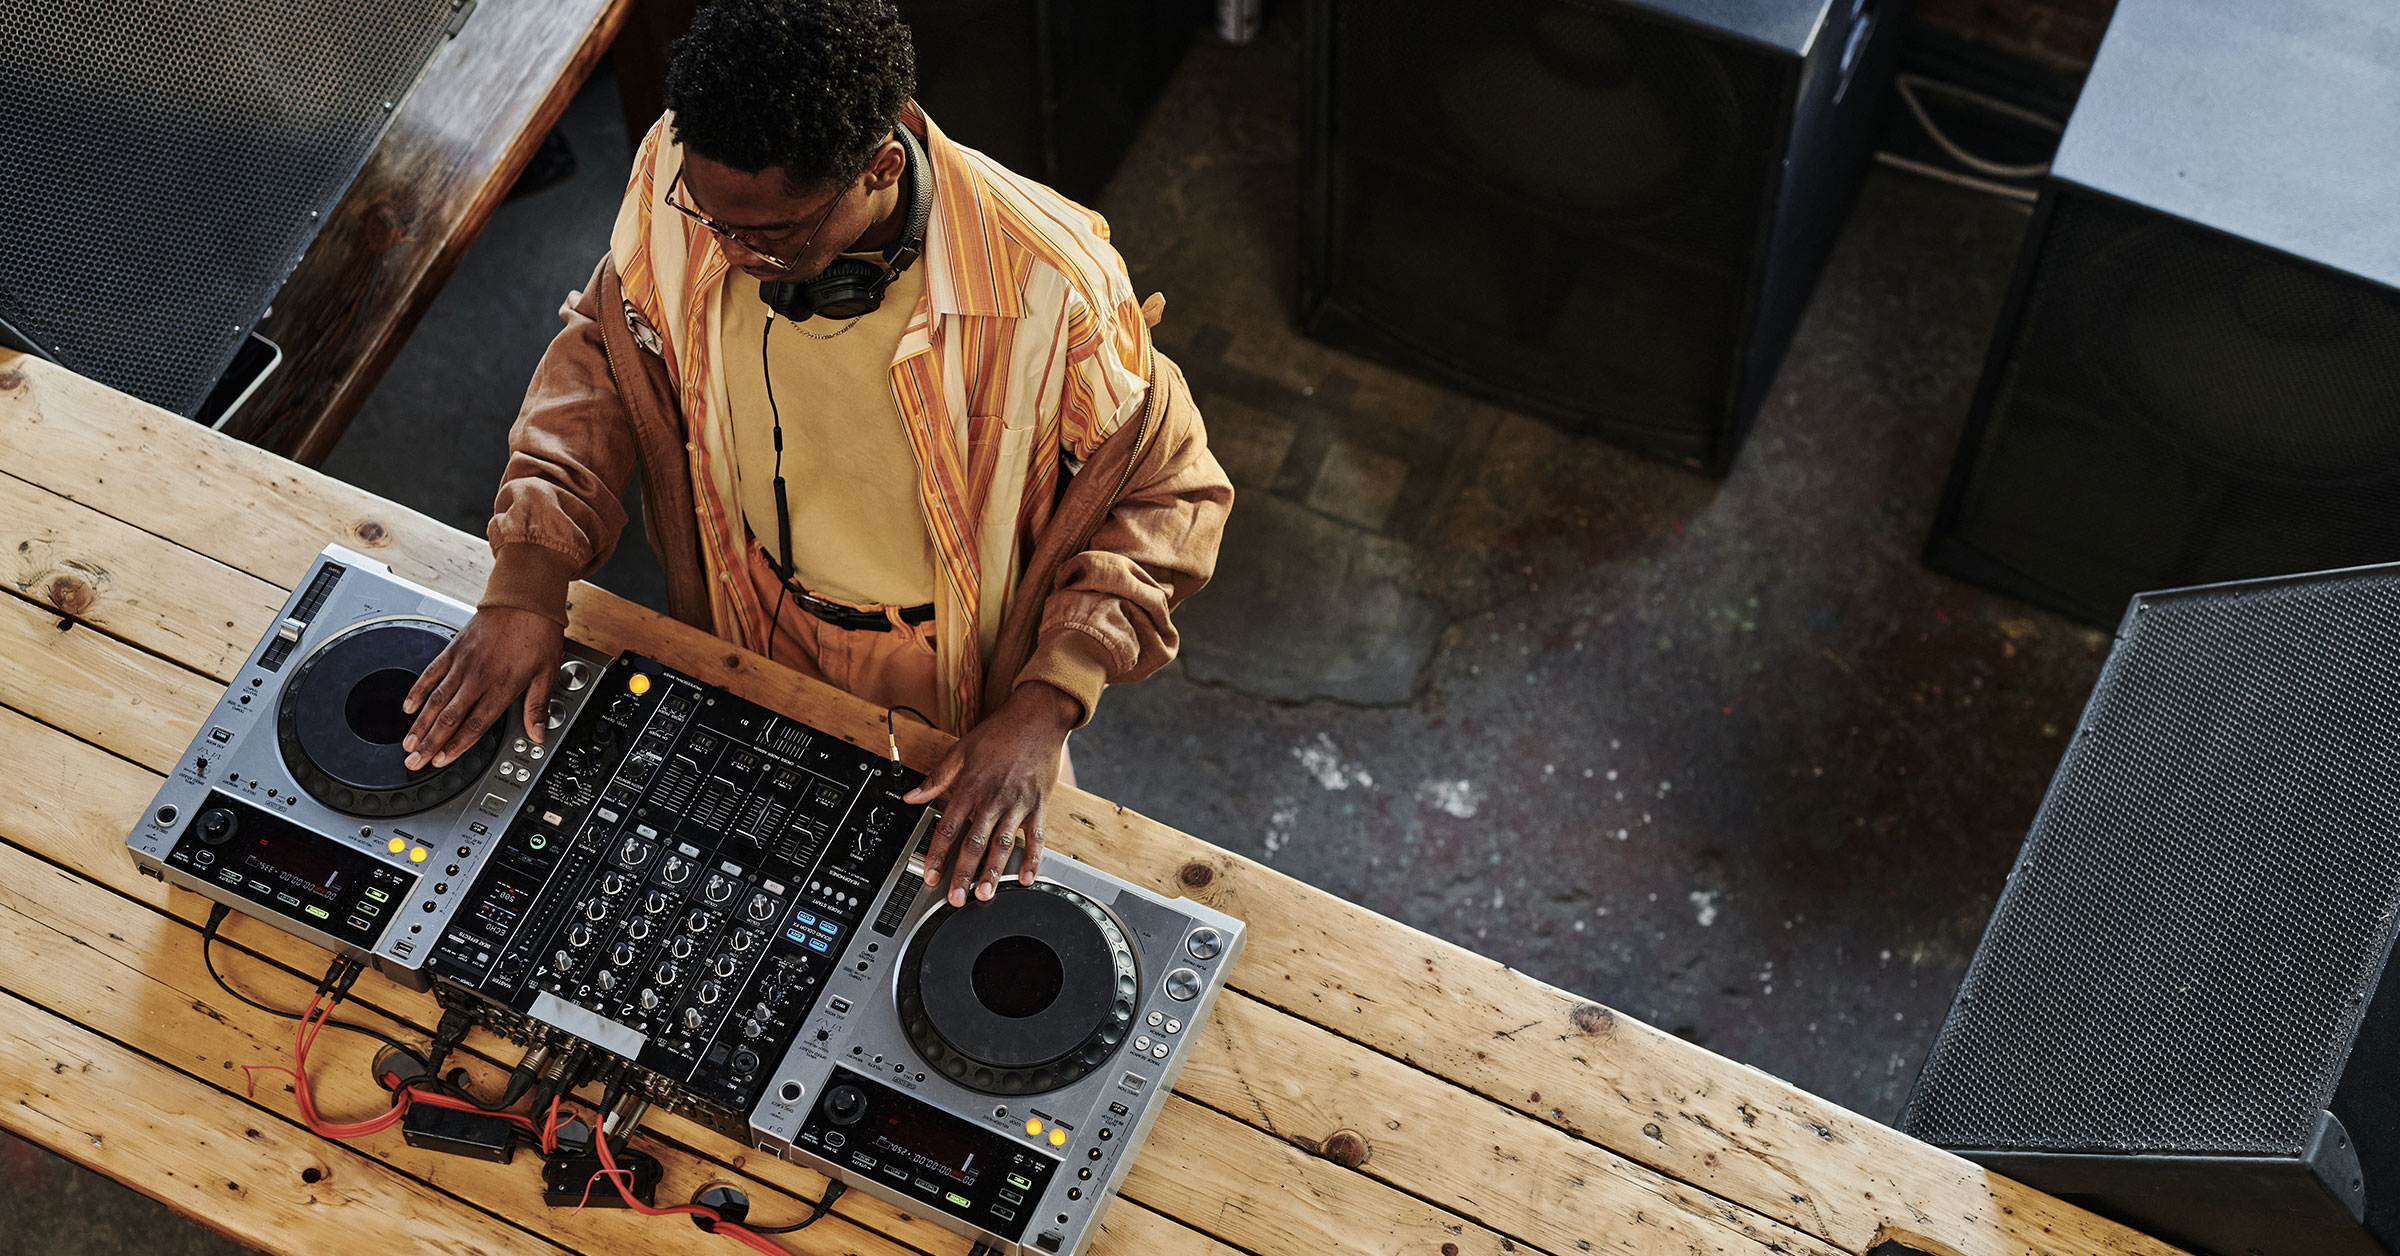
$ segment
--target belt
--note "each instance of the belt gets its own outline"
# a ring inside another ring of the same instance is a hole
[[[892,630],[891,620],[885,612],[862,610],[820,597],[794,586],[791,590],[795,603],[806,611],[833,626],[847,630],[880,632]],[[898,616],[901,622],[912,625],[921,624],[934,618],[935,609],[932,603],[900,609]]]

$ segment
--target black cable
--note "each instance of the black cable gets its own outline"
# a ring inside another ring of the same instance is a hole
[[[900,763],[894,720],[895,713],[905,711],[914,716],[928,727],[938,729],[937,725],[928,717],[910,706],[902,705],[886,708],[887,741],[890,749],[890,757],[893,763]]]
[[[771,364],[768,354],[768,341],[776,317],[770,310],[762,330],[762,380],[773,422],[773,444],[774,456],[773,485],[776,505],[780,551],[775,566],[779,579],[779,594],[771,619],[764,655],[771,662],[782,609],[789,596],[792,577],[791,541],[786,483],[781,470],[784,438],[773,390]]]
[[[211,948],[218,937],[219,926],[232,909],[222,903],[214,905],[202,932],[204,965],[215,983],[230,996],[256,1009],[284,1019],[301,1020],[303,1014],[283,1010],[261,1003],[231,986],[215,967]],[[393,1037],[371,1028],[328,1018],[323,1024],[372,1038],[416,1063],[421,1069],[425,1067],[425,1057]],[[318,994],[324,994],[338,990],[344,996],[363,968],[346,958],[338,959],[318,985]]]
[[[825,1195],[813,1206],[809,1215],[800,1221],[781,1226],[767,1227],[744,1222],[740,1223],[741,1227],[755,1234],[766,1235],[793,1233],[811,1226],[828,1214],[847,1189],[846,1184],[838,1180],[829,1180]]]

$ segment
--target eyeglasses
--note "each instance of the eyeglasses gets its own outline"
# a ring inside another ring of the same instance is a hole
[[[724,240],[739,245],[757,256],[769,267],[778,270],[790,270],[794,264],[769,252],[760,246],[750,234],[723,226],[705,214],[679,200],[675,192],[683,184],[683,168],[680,163],[663,199],[667,204]],[[796,251],[795,256],[804,255],[815,236],[848,193],[846,187],[830,201]]]

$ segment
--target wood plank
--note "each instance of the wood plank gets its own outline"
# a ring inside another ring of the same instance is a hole
[[[1319,891],[1085,793],[1063,790],[1053,799],[1054,843],[1063,851],[1160,892],[1188,894],[1248,921],[1253,932],[1235,986],[1277,1007],[1600,1146],[1855,1253],[1894,1238],[1939,1256],[2172,1256],[2176,1249],[2013,1182],[1606,1008]],[[302,514],[233,535],[192,521],[158,525],[160,533],[273,582],[294,580],[321,541],[373,520],[376,540],[397,571],[472,600],[486,562],[478,541],[38,363],[0,358],[0,466],[23,466],[38,447],[43,486],[122,518],[156,501],[180,501],[161,468],[255,495]],[[864,744],[880,743],[879,719],[860,704],[593,589],[577,587],[575,633],[603,649],[637,640],[674,665]],[[947,739],[904,723],[903,754],[919,767],[932,763]]]
[[[131,759],[163,769],[179,756],[225,691],[224,685],[57,615],[54,611],[16,597],[0,597],[0,702]]]
[[[280,1252],[317,1254],[353,1250],[361,1229],[372,1229],[387,1250],[474,1256],[565,1256],[566,1249],[493,1217],[468,1209],[410,1177],[280,1120],[259,1119],[237,1128],[227,1125],[221,1093],[80,1026],[7,994],[0,994],[0,1127],[97,1172],[127,1183],[179,1213],[249,1246]]]
[[[273,619],[288,592],[22,480],[0,472],[0,556],[11,556],[10,583],[19,596],[229,684]]]
[[[327,455],[614,36],[627,8],[626,0],[481,0],[457,37],[437,51],[414,90],[401,102],[384,137],[278,295],[259,331],[282,347],[285,360],[228,426],[233,434],[315,465]]]
[[[1312,1152],[1343,1124],[1324,1125],[1314,1140],[1306,1132],[1323,1112],[1372,1113],[1367,1129],[1399,1121],[1410,1133],[1388,1142],[1384,1156],[1364,1168],[1370,1176],[1529,1243],[1591,1244],[1613,1229],[1689,1230],[1697,1250],[1733,1252],[1781,1242],[1795,1251],[1821,1251],[1796,1232],[1699,1192],[1690,1191],[1490,1103],[1428,1084],[1424,1076],[1315,1027],[1251,1006],[1242,1043],[1210,1036],[1186,1086],[1207,1105]],[[111,828],[68,861],[124,890],[130,875],[120,850],[121,833]],[[1243,1075],[1240,1059],[1317,1062],[1313,1102],[1310,1089]],[[128,788],[128,815],[135,814],[155,781],[148,778],[138,791]],[[148,549],[184,552],[161,538],[139,534]],[[1459,1161],[1461,1147],[1488,1144],[1494,1150]],[[103,728],[120,717],[101,711],[91,718]],[[1289,1103],[1306,1105],[1302,1112],[1278,1112]],[[1246,1003],[1238,993],[1227,1000],[1239,1011]],[[273,615],[271,609],[258,617],[260,631]],[[1528,1163],[1543,1165],[1545,1171],[1525,1172]]]

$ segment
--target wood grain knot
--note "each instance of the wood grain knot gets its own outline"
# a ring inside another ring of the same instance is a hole
[[[361,543],[370,546],[379,546],[385,543],[387,536],[386,528],[376,520],[367,520],[359,522],[353,532]]]
[[[60,573],[50,578],[45,591],[46,599],[58,610],[67,616],[79,616],[88,611],[93,601],[92,587],[82,578],[73,574]]]
[[[1458,1256],[1459,1249],[1457,1244],[1445,1242],[1442,1246],[1441,1250],[1442,1256]]]
[[[1211,868],[1201,862],[1191,862],[1182,866],[1178,875],[1180,883],[1188,890],[1197,890],[1204,889],[1213,883],[1215,874]]]
[[[1358,1169],[1369,1157],[1371,1149],[1366,1139],[1353,1130],[1344,1129],[1337,1131],[1326,1139],[1321,1153],[1325,1158],[1350,1169]]]
[[[12,391],[23,385],[23,376],[20,369],[12,369],[0,373],[0,391]]]
[[[1577,1030],[1587,1036],[1600,1036],[1612,1032],[1614,1027],[1614,1016],[1610,1011],[1596,1004],[1586,1004],[1578,1007],[1571,1013],[1571,1020]]]

